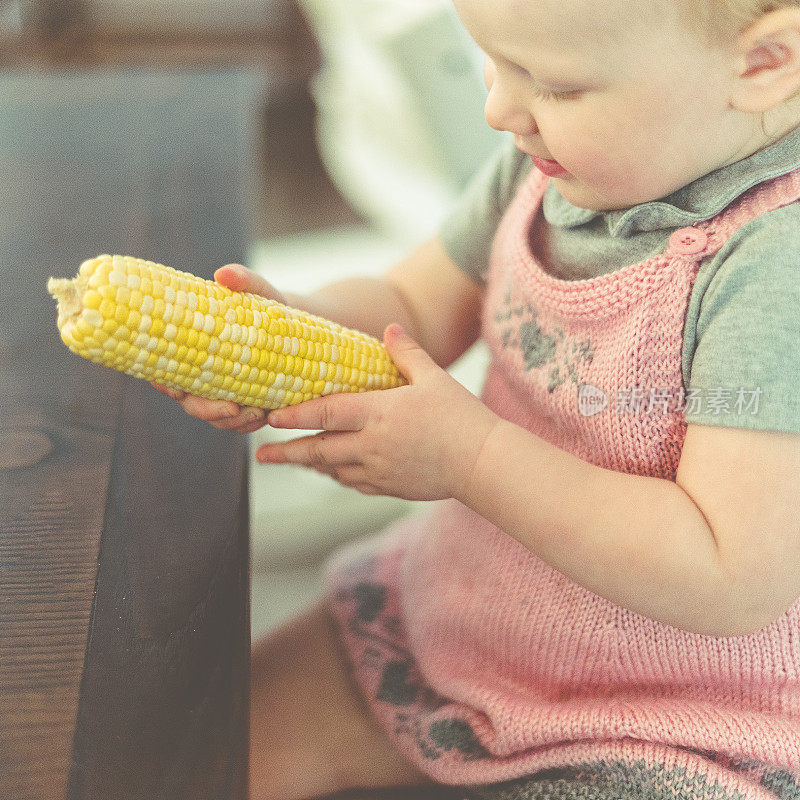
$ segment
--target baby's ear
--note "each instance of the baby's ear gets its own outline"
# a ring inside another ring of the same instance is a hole
[[[736,39],[737,73],[731,103],[734,108],[749,113],[764,113],[800,92],[800,8],[792,7],[777,10],[766,14],[741,32]]]

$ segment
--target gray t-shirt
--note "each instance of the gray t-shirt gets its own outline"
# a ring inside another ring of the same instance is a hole
[[[691,423],[800,432],[800,202],[764,214],[738,230],[718,253],[702,261],[689,301],[684,332],[682,370],[688,396],[684,405],[686,421]],[[544,270],[565,281],[596,277],[664,252],[673,231],[712,218],[752,186],[800,167],[800,127],[762,151],[702,177],[662,199],[619,210],[603,212],[578,208],[564,199],[550,180],[535,222],[534,251]],[[443,223],[440,236],[448,256],[476,281],[485,282],[493,238],[502,216],[533,167],[530,158],[516,149],[510,139],[475,177]]]

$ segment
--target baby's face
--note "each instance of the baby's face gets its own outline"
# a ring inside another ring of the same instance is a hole
[[[492,127],[513,133],[517,147],[530,155],[559,162],[540,165],[555,178],[557,189],[572,205],[601,210],[618,209],[664,197],[702,175],[733,162],[754,151],[754,119],[729,107],[729,92],[734,57],[725,49],[712,49],[681,22],[673,0],[453,0],[463,24],[486,54],[487,119]]]

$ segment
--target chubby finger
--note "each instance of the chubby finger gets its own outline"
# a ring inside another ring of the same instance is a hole
[[[399,324],[390,324],[384,331],[384,344],[389,354],[399,370],[409,381],[414,382],[415,378],[432,369],[440,369],[433,360],[421,347],[417,342],[413,340]]]
[[[186,396],[186,392],[181,390],[172,388],[152,381],[150,381],[151,385],[159,392],[179,402]]]
[[[364,427],[367,413],[365,396],[361,393],[343,393],[317,398],[270,412],[268,416],[268,423],[272,426],[278,428],[332,431],[358,431]]]
[[[240,434],[245,434],[254,433],[267,425],[265,417],[258,419],[251,419],[245,414],[240,417],[236,417],[233,421],[227,420],[222,420],[219,422],[210,422],[211,425],[219,430]]]
[[[265,415],[262,409],[243,407],[233,416],[221,418],[217,420],[208,420],[211,425],[220,430],[230,431],[238,433],[249,433],[259,429],[267,424]]]
[[[190,415],[209,422],[217,422],[224,419],[232,418],[239,415],[240,409],[236,402],[221,399],[213,400],[190,394],[186,394],[181,403],[185,411]]]
[[[370,484],[366,483],[355,483],[351,484],[347,484],[360,493],[364,495],[371,496],[375,496],[380,494],[380,492],[377,488]]]
[[[323,431],[314,435],[301,437],[287,441],[263,444],[256,451],[256,459],[262,463],[285,463],[305,466],[331,474],[333,470],[344,465],[360,463],[359,455],[352,441],[352,436],[340,433]]]
[[[359,485],[363,485],[367,480],[364,464],[359,463],[341,464],[334,468],[333,478],[343,485],[354,488]]]
[[[233,291],[254,293],[285,304],[284,298],[271,284],[258,274],[239,264],[229,264],[217,269],[214,274],[214,278],[217,282]]]
[[[363,483],[366,479],[364,475],[364,467],[360,464],[346,464],[333,467],[323,470],[322,469],[316,470],[322,474],[326,474],[341,485],[348,488],[356,488],[367,484]]]

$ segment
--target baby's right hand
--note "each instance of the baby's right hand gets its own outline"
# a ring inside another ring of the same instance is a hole
[[[232,401],[222,400],[210,400],[159,384],[151,381],[152,385],[160,392],[179,402],[188,414],[204,421],[221,430],[230,430],[240,433],[250,433],[259,429],[266,424],[266,411],[261,408],[242,406]],[[236,264],[228,264],[216,270],[214,278],[218,283],[234,291],[254,293],[285,304],[285,299],[271,284],[244,266]]]

